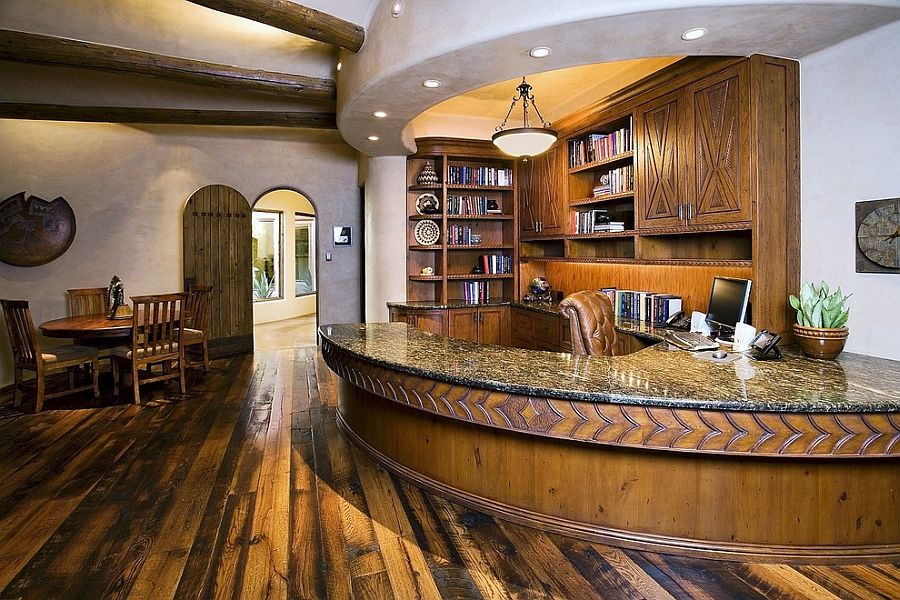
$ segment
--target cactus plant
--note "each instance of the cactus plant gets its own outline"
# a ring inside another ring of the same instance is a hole
[[[790,305],[797,311],[797,323],[805,327],[838,329],[844,327],[848,320],[849,312],[847,301],[852,294],[844,297],[839,286],[832,294],[826,282],[822,281],[818,287],[810,283],[802,283],[799,297],[793,295],[789,296]]]

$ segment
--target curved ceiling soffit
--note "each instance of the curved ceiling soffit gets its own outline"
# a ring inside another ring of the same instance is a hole
[[[417,33],[406,40],[407,30],[391,30],[378,14],[373,20],[371,37],[359,55],[342,54],[344,68],[338,81],[338,127],[347,143],[368,156],[405,155],[416,151],[409,122],[425,110],[449,98],[497,82],[539,72],[595,63],[669,55],[747,55],[759,53],[798,58],[900,18],[900,4],[891,1],[827,3],[809,0],[788,4],[772,2],[735,6],[697,6],[698,0],[693,5],[646,12],[634,12],[573,20],[571,11],[560,13],[570,20],[510,32],[508,27],[492,37],[489,23],[461,37],[440,32],[453,31],[455,24],[444,19],[429,19],[430,27],[421,26],[421,19],[411,19],[409,24]],[[681,32],[700,25],[709,29],[711,33],[700,40],[688,43],[680,39]],[[535,45],[551,46],[553,53],[541,61],[528,57],[528,51]],[[423,16],[421,5],[410,3],[402,16]],[[433,77],[444,84],[435,90],[422,87],[422,81]],[[680,4],[672,0],[645,1],[638,6]],[[509,106],[497,106],[496,120],[499,125]],[[371,114],[379,109],[388,112],[388,118],[378,119]],[[426,49],[419,45],[428,40],[440,40]],[[393,43],[378,42],[388,35]],[[367,139],[372,135],[379,137],[377,141]]]

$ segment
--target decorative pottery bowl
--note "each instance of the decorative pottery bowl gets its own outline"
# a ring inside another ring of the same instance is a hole
[[[803,354],[812,358],[830,360],[836,358],[842,351],[849,333],[848,328],[822,328],[806,327],[795,323],[793,329],[796,340]]]

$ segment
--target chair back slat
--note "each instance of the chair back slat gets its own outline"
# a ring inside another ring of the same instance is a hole
[[[28,301],[20,300],[0,300],[2,306],[13,351],[14,360],[17,365],[36,368],[39,362],[37,358],[41,352],[39,339],[34,328]]]
[[[99,287],[95,288],[76,288],[67,290],[68,296],[69,312],[70,316],[78,316],[100,314],[106,314],[108,310],[107,301],[107,288]]]
[[[187,294],[182,293],[160,295],[132,296],[134,325],[132,333],[132,349],[135,356],[140,356],[142,361],[158,356],[175,354],[179,352],[176,345],[180,344],[183,325],[181,318],[184,310]]]
[[[206,335],[208,328],[210,312],[211,294],[213,286],[209,285],[192,285],[189,289],[187,304],[187,310],[191,317],[191,328],[202,331]]]

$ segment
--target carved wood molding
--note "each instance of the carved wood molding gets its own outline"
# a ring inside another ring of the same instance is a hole
[[[64,38],[0,29],[0,59],[18,62],[91,69],[122,74],[138,75],[238,91],[249,91],[271,95],[318,101],[333,101],[337,98],[334,80],[254,69],[170,56]]]
[[[663,235],[668,235],[690,233],[715,232],[728,231],[749,231],[753,228],[750,222],[738,222],[736,223],[718,223],[691,225],[682,225],[670,227],[644,228],[640,229],[637,233],[642,236]]]
[[[633,448],[747,456],[833,458],[900,456],[900,413],[807,413],[723,411],[620,404],[544,398],[469,387],[407,374],[364,361],[322,339],[322,350],[326,363],[337,374],[360,388],[387,399],[438,415],[491,427],[523,433],[576,441]]]
[[[363,27],[311,8],[286,0],[188,0],[194,3],[211,9],[262,23],[292,33],[345,48],[353,52],[358,52],[364,43],[365,32]]]
[[[638,265],[666,265],[689,266],[718,266],[744,268],[752,268],[752,260],[706,259],[657,259],[623,258],[581,257],[524,256],[522,256],[520,262],[559,262],[582,263],[604,263]]]
[[[337,129],[335,114],[326,112],[263,111],[209,110],[160,108],[92,106],[0,102],[0,118],[93,122],[238,126],[261,126],[328,129]]]

